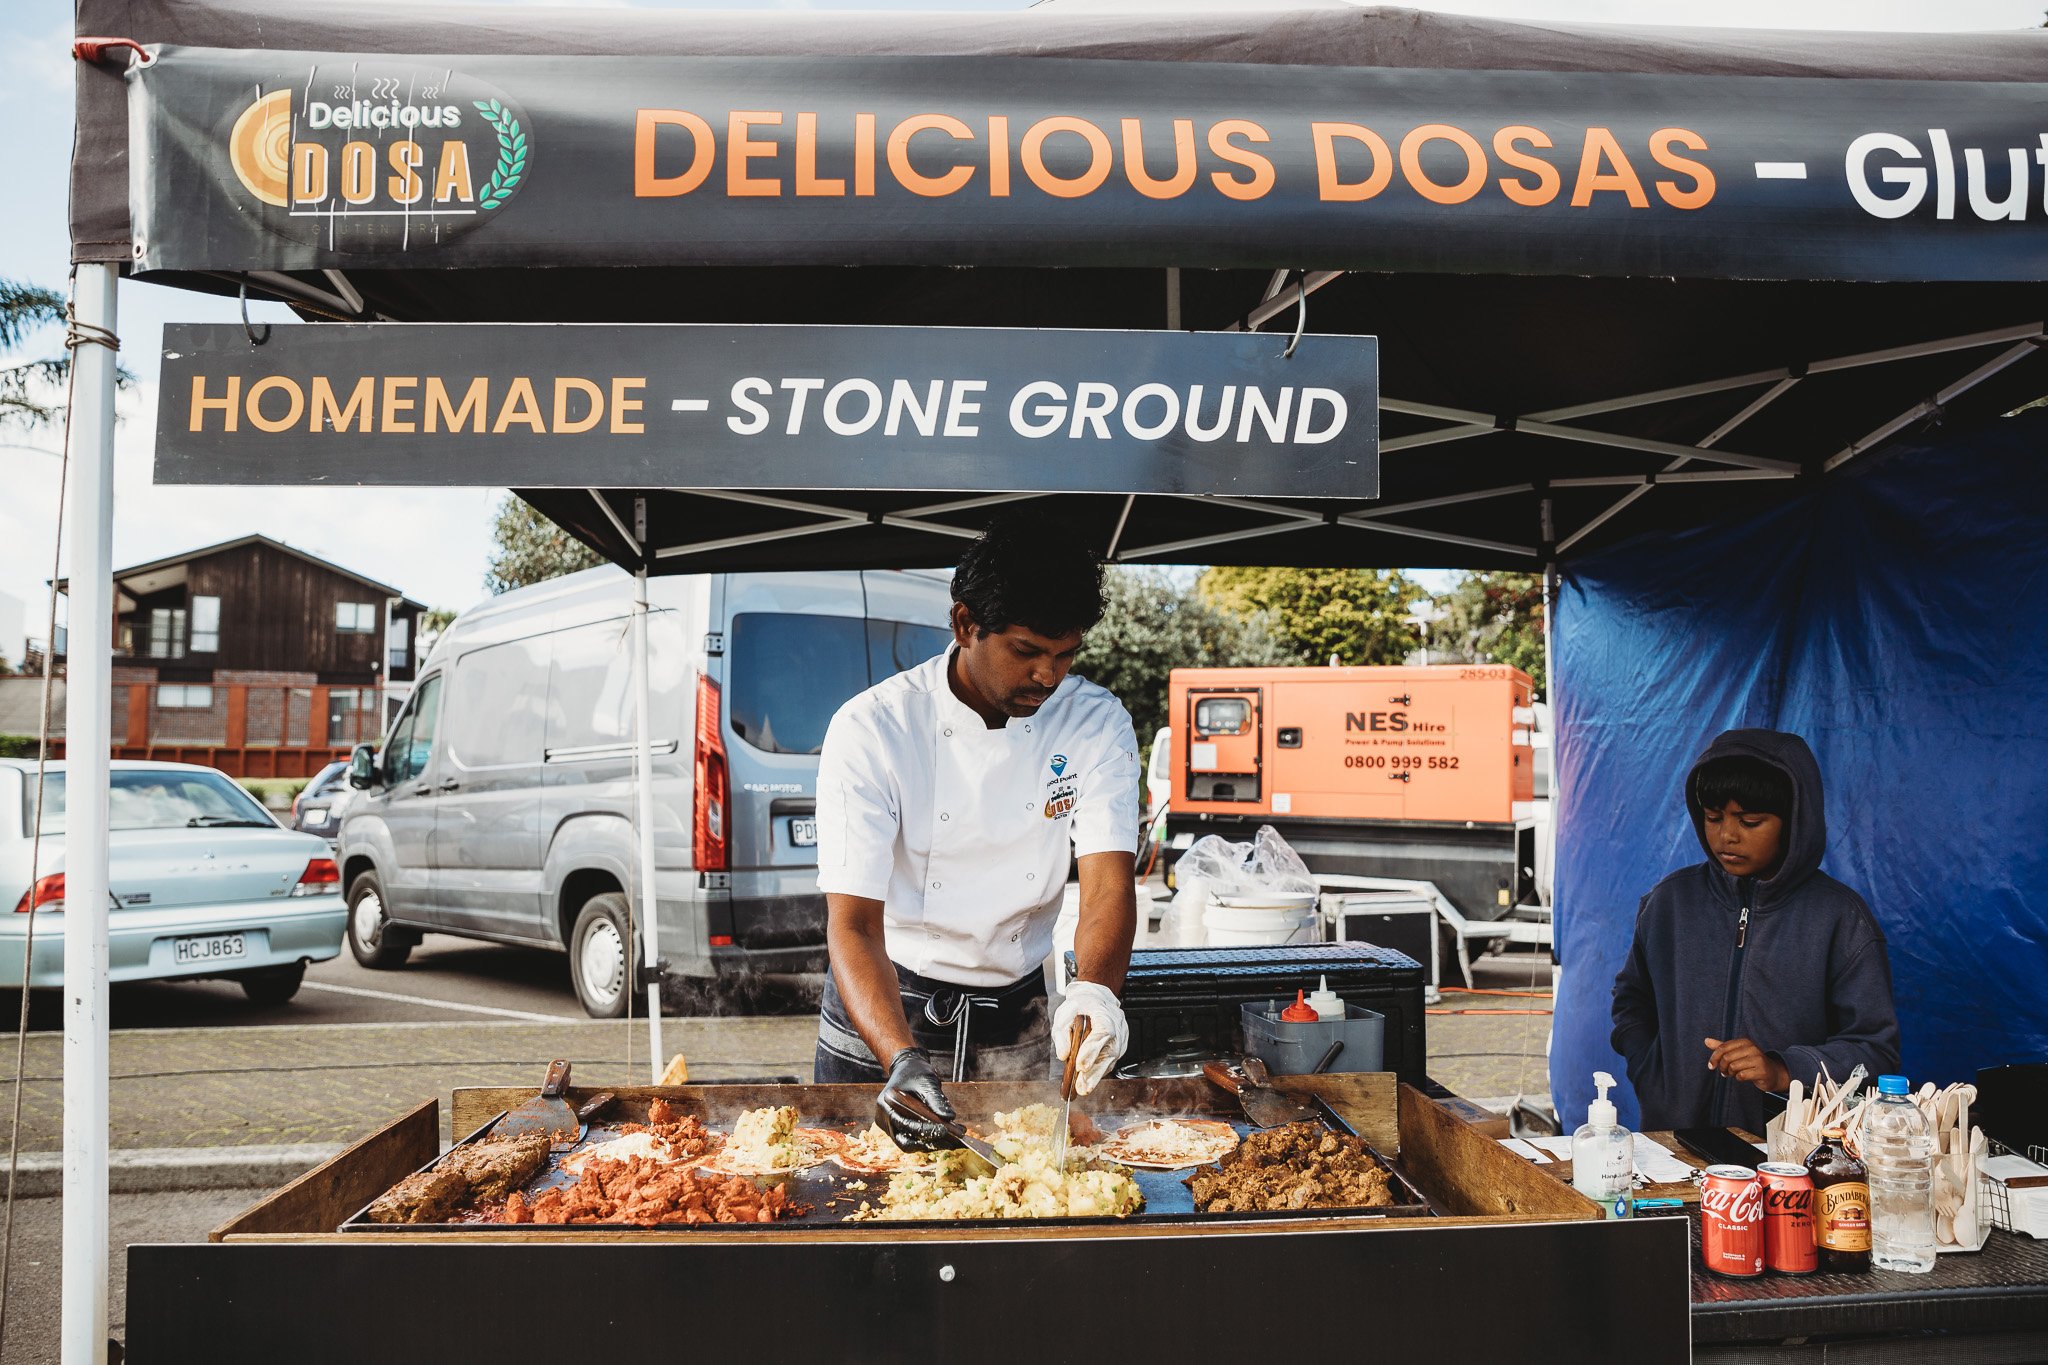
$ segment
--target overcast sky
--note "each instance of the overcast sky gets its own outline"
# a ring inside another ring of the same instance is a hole
[[[143,381],[122,402],[114,546],[117,567],[260,531],[394,585],[430,604],[460,609],[481,597],[490,516],[498,490],[223,489],[155,488],[148,481],[157,353],[163,322],[232,320],[235,303],[130,283],[121,288],[123,361]],[[10,194],[0,218],[0,275],[62,288],[67,274],[66,172],[70,143],[70,0],[0,0],[0,175]],[[1461,2],[1414,7],[1512,17],[1591,21],[1830,29],[1979,30],[2038,27],[2046,0],[1503,0]],[[36,600],[50,571],[58,462],[48,453],[0,447],[0,593],[25,603],[32,633],[40,635],[44,606]],[[953,0],[944,3],[844,4],[780,0],[760,8],[1003,10],[1022,5]],[[648,4],[640,8],[736,8],[731,5]],[[0,639],[0,655],[15,656],[20,641]],[[285,319],[283,309],[257,307],[256,316]]]

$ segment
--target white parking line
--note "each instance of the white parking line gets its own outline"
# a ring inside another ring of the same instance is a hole
[[[399,993],[322,982],[304,981],[301,988],[461,1012],[473,1013],[534,1022],[553,1024],[581,1022],[574,1017],[549,1015],[497,1007],[467,1004]]]

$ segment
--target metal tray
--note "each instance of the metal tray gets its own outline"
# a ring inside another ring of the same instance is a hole
[[[1192,1194],[1184,1182],[1195,1166],[1166,1171],[1131,1170],[1145,1200],[1141,1210],[1122,1219],[1099,1218],[893,1220],[875,1226],[914,1229],[980,1229],[1010,1227],[1100,1227],[1106,1223],[1213,1224],[1264,1222],[1305,1223],[1335,1219],[1432,1217],[1442,1212],[1401,1173],[1395,1163],[1368,1145],[1371,1156],[1387,1173],[1398,1202],[1375,1208],[1203,1213],[1194,1210]],[[703,1224],[700,1228],[774,1235],[777,1231],[843,1224],[865,1199],[872,1202],[889,1177],[856,1175],[827,1162],[785,1175],[757,1178],[756,1184],[782,1183],[793,1204],[810,1205],[810,1212],[764,1224]],[[493,1235],[515,1237],[532,1232],[671,1232],[695,1230],[689,1224],[506,1224],[472,1221],[420,1224],[389,1224],[370,1221],[366,1205],[341,1225],[344,1232],[433,1233],[490,1231]],[[1198,1079],[1194,1083],[1154,1082],[1154,1088],[1169,1088],[1190,1102],[1091,1115],[1104,1131],[1161,1114],[1223,1119],[1242,1137],[1258,1130],[1216,1101],[1217,1092]],[[572,1153],[550,1153],[547,1167],[524,1188],[528,1195],[573,1182],[560,1163]],[[613,1115],[606,1123],[592,1122],[580,1148],[619,1136],[624,1124],[647,1121],[643,1115]],[[1359,1135],[1320,1098],[1310,1097],[1307,1103],[1328,1130],[1353,1137]],[[864,1131],[868,1120],[802,1115],[803,1126],[850,1132]],[[501,1113],[456,1144],[460,1147],[486,1138],[505,1115]],[[445,1156],[421,1166],[420,1173],[434,1169]],[[687,1112],[691,1107],[686,1099],[671,1102]]]

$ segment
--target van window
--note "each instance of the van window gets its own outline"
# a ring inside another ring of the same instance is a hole
[[[874,684],[936,656],[951,643],[949,630],[906,622],[796,613],[741,613],[734,615],[729,646],[729,722],[735,734],[753,748],[773,753],[818,754],[831,718],[845,701]]]
[[[553,635],[552,681],[547,690],[546,746],[551,750],[632,743],[634,716],[632,690],[631,622],[622,617],[561,630]],[[655,667],[651,656],[652,678],[663,679],[672,676]]]
[[[425,771],[432,749],[439,702],[441,675],[437,673],[422,682],[400,720],[385,748],[383,759],[387,784],[394,784],[408,780]]]
[[[773,753],[814,754],[820,752],[828,724],[840,705],[871,685],[865,622],[862,618],[788,613],[741,613],[734,615],[729,646],[729,722],[734,733],[755,749]]]
[[[952,631],[941,627],[884,620],[870,619],[867,623],[870,686],[915,667],[946,651],[952,643]]]
[[[544,685],[549,662],[549,638],[540,636],[469,651],[457,661],[449,684],[447,737],[450,754],[462,768],[469,770],[539,762],[541,757]]]

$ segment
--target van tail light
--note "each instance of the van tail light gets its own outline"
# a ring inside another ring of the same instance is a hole
[[[65,875],[61,872],[40,877],[29,892],[25,892],[15,908],[15,913],[29,913],[33,911],[60,911],[64,908],[65,890]]]
[[[339,875],[337,865],[329,858],[317,857],[310,860],[290,894],[296,897],[339,893]]]
[[[694,753],[693,832],[693,861],[697,872],[720,872],[728,870],[727,814],[729,807],[729,771],[720,731],[720,688],[711,678],[699,675]]]

